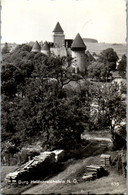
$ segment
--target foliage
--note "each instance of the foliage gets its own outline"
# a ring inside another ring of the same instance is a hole
[[[126,105],[123,100],[122,102],[121,95],[119,92],[119,88],[118,85],[114,83],[113,85],[108,86],[104,84],[104,85],[102,88],[96,89],[96,93],[95,98],[96,102],[94,103],[97,104],[97,113],[96,120],[93,119],[92,123],[95,122],[95,128],[100,129],[105,129],[109,128],[111,132],[113,140],[114,145],[117,146],[118,144],[115,139],[115,132],[114,130],[115,126],[120,124],[126,117]]]
[[[19,150],[15,145],[15,144],[10,143],[12,142],[7,141],[4,146],[3,151],[4,149],[5,153],[9,154],[13,154],[12,155],[19,151]]]
[[[118,70],[120,75],[122,78],[126,78],[126,62],[127,64],[126,60],[126,56],[125,53],[122,57],[121,61],[120,61],[118,66],[117,69]]]
[[[109,67],[103,63],[99,62],[95,62],[93,63],[90,65],[89,65],[87,70],[88,72],[88,76],[92,78],[92,79],[96,79],[98,81],[103,81],[103,82],[107,81],[110,76],[112,76],[112,75],[109,70]]]
[[[8,54],[3,55],[3,64],[8,63],[13,63],[11,64],[16,65],[18,66],[20,61],[20,63],[26,61],[27,61],[31,59],[32,59],[33,53],[30,52],[32,48],[31,46],[24,44],[21,45],[19,45],[13,50],[15,51],[13,51]]]
[[[50,148],[55,147],[60,147],[64,148],[73,145],[70,143],[80,142],[80,136],[84,129],[83,124],[84,120],[88,121],[88,103],[86,99],[82,95],[83,92],[79,94],[76,94],[72,97],[68,97],[63,90],[63,86],[70,82],[71,80],[75,80],[78,78],[73,76],[68,70],[70,63],[70,59],[65,58],[51,57],[49,58],[40,53],[31,53],[29,46],[22,45],[17,47],[17,49],[12,52],[9,59],[5,57],[3,66],[2,67],[2,139],[4,140],[11,139],[12,142],[15,142],[18,137],[20,138],[16,144],[19,145],[26,140],[33,136],[39,136],[42,138],[42,142],[43,146]]]
[[[104,50],[101,52],[97,61],[92,63],[93,64],[89,65],[87,71],[88,69],[88,76],[92,78],[92,79],[96,79],[96,81],[98,81],[107,82],[109,77],[113,78],[112,77],[112,75],[111,71],[116,70],[116,63],[118,59],[118,57],[116,53],[112,48],[107,48],[109,49]]]
[[[115,70],[116,70],[116,63],[118,59],[117,53],[112,49],[114,48],[109,48],[107,49],[102,51],[100,54],[98,61],[103,63],[108,66],[110,71]]]
[[[25,142],[29,141],[33,137],[38,136],[42,141],[42,146],[47,149],[60,148],[69,148],[74,147],[74,145],[81,142],[81,134],[87,125],[94,123],[94,122],[90,116],[90,105],[95,98],[97,102],[99,110],[96,125],[98,129],[102,126],[111,128],[112,136],[113,134],[113,127],[112,122],[113,118],[117,123],[126,115],[125,110],[125,106],[121,103],[121,98],[116,87],[111,86],[109,89],[105,86],[102,88],[95,87],[85,80],[84,84],[81,86],[79,81],[84,79],[75,74],[71,74],[70,69],[71,60],[70,56],[62,58],[53,56],[48,57],[41,53],[32,53],[30,46],[24,44],[17,47],[13,52],[4,55],[1,77],[2,79],[2,118],[1,122],[2,128],[2,141],[10,140],[17,147],[21,146]],[[90,76],[99,80],[106,81],[110,75],[110,71],[106,63],[95,63],[90,65],[88,69]],[[64,87],[72,81],[77,82],[80,86],[78,91],[73,91],[72,95],[70,95],[66,92]]]
[[[2,89],[2,94],[4,94],[10,97],[12,97],[16,96],[16,93],[18,93],[18,89],[22,84],[22,88],[25,83],[25,79],[29,77],[31,74],[34,68],[32,63],[28,62],[24,63],[18,65],[20,66],[12,65],[14,64],[9,64],[3,65],[1,69],[2,69],[1,77],[2,81],[2,86],[1,91]]]

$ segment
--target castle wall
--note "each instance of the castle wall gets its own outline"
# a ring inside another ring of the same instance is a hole
[[[62,57],[66,57],[67,56],[67,52],[65,47],[60,47],[62,48],[52,48],[50,49],[51,53],[52,53],[56,56]]]
[[[35,52],[40,52],[40,50],[38,49],[33,49],[30,51]]]
[[[47,56],[50,56],[50,51],[46,50],[41,50],[41,54],[42,53]]]
[[[63,34],[59,34],[57,33],[53,35],[53,40],[55,48],[59,48],[64,46],[65,44],[65,35]]]
[[[79,50],[81,51],[72,51],[72,58],[73,58],[72,62],[72,66],[75,70],[75,73],[78,73],[80,71],[81,72],[85,72],[87,67],[87,61],[86,57],[85,52],[84,50]]]

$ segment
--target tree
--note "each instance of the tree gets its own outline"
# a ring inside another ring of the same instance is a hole
[[[84,93],[76,94],[72,97],[65,94],[63,86],[70,82],[72,79],[76,80],[68,70],[68,68],[70,65],[70,59],[65,58],[51,57],[49,58],[40,53],[36,54],[29,52],[30,47],[22,45],[20,46],[10,54],[10,63],[5,57],[4,64],[2,67],[2,96],[3,100],[2,105],[2,138],[5,142],[6,138],[14,142],[16,138],[20,137],[18,144],[28,140],[35,136],[40,136],[42,139],[43,146],[49,148],[56,147],[60,147],[64,148],[73,146],[73,143],[80,143],[80,136],[84,129],[83,123],[88,121],[88,111],[89,109],[87,97],[84,98],[81,94]],[[14,91],[10,90],[12,83]]]
[[[2,93],[5,94],[10,97],[13,97],[19,94],[22,94],[22,92],[24,89],[25,84],[25,80],[30,77],[34,69],[34,54],[29,51],[31,51],[31,47],[25,44],[21,44],[23,45],[18,45],[14,51],[8,54],[4,55],[2,62],[2,70],[1,74],[2,82]]]
[[[2,62],[3,64],[10,63],[14,65],[19,66],[19,63],[23,61],[26,61],[33,58],[31,57],[34,57],[34,54],[30,52],[32,48],[31,46],[24,44],[20,45],[18,45],[12,52],[8,53],[6,53],[3,57]]]
[[[88,76],[93,79],[96,79],[98,81],[103,81],[103,82],[107,81],[110,76],[112,76],[112,75],[109,70],[108,66],[100,62],[96,62],[92,63],[91,65],[89,65],[87,70],[88,72]]]
[[[110,71],[116,70],[116,63],[118,59],[117,53],[115,52],[113,48],[109,48],[107,49],[102,51],[100,54],[98,61],[103,63],[108,66]]]
[[[17,90],[16,88],[16,84],[13,74],[16,69],[16,68],[15,66],[5,65],[3,66],[2,67],[2,71],[1,75],[2,83],[1,91],[2,89],[2,94],[4,94],[10,97],[12,97],[16,94]]]
[[[25,79],[29,78],[31,74],[34,69],[34,67],[33,63],[28,61],[29,62],[19,62],[19,66],[15,65],[11,63],[12,64],[6,64],[2,65],[1,72],[2,85],[1,90],[2,90],[2,94],[4,94],[10,97],[14,97],[15,96],[19,93],[21,94],[24,88],[25,84]]]
[[[122,78],[126,78],[126,62],[127,64],[126,59],[126,55],[124,54],[121,59],[121,61],[119,61],[119,66],[118,64],[117,70],[118,70],[120,75]]]
[[[82,123],[84,119],[88,119],[88,111],[85,116],[85,112],[83,109],[83,104],[80,100],[80,95],[76,95],[72,97],[68,97],[64,95],[63,88],[64,83],[65,85],[66,79],[64,72],[67,72],[61,68],[63,64],[59,63],[61,59],[57,59],[50,58],[50,66],[46,59],[47,64],[43,66],[37,66],[35,70],[34,75],[36,74],[36,80],[34,76],[28,81],[24,100],[22,101],[20,121],[22,118],[22,124],[25,129],[25,133],[28,135],[40,134],[45,146],[48,145],[48,147],[69,147],[69,142],[80,142],[80,136],[84,129]],[[56,82],[55,83],[53,79],[51,83],[49,78],[55,78]],[[58,64],[58,70],[56,67]],[[67,145],[64,145],[66,141]]]
[[[118,140],[115,139],[115,126],[120,125],[120,124],[126,117],[126,104],[123,100],[122,102],[121,94],[119,93],[119,89],[117,84],[113,84],[109,86],[108,87],[105,83],[104,86],[102,88],[98,88],[96,89],[95,98],[97,106],[97,112],[96,125],[98,129],[110,129],[110,133],[111,131],[114,146],[117,147],[119,143],[118,144]],[[94,122],[94,119],[93,120]]]

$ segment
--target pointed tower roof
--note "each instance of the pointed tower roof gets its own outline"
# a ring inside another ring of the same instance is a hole
[[[83,40],[80,35],[79,33],[78,33],[75,38],[71,46],[72,51],[73,50],[82,49],[86,50],[86,46],[83,41]]]
[[[63,33],[64,32],[62,28],[63,27],[61,27],[59,22],[58,21],[53,31],[54,32],[59,32]]]
[[[42,50],[49,50],[49,48],[50,50],[49,45],[47,41],[43,43],[45,44],[42,45]]]
[[[41,49],[41,47],[39,43],[37,42],[39,41],[36,41],[33,46],[32,49],[33,52],[39,52]]]

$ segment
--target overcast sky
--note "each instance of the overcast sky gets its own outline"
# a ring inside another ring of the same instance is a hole
[[[2,0],[1,20],[2,20],[1,28],[2,40],[1,42],[10,42],[23,43],[36,40],[41,41],[52,41],[52,32],[57,22],[59,21],[64,31],[66,38],[74,38],[78,32],[84,38],[92,38],[96,39],[100,42],[113,43],[125,43],[126,37],[126,4],[125,0]]]

